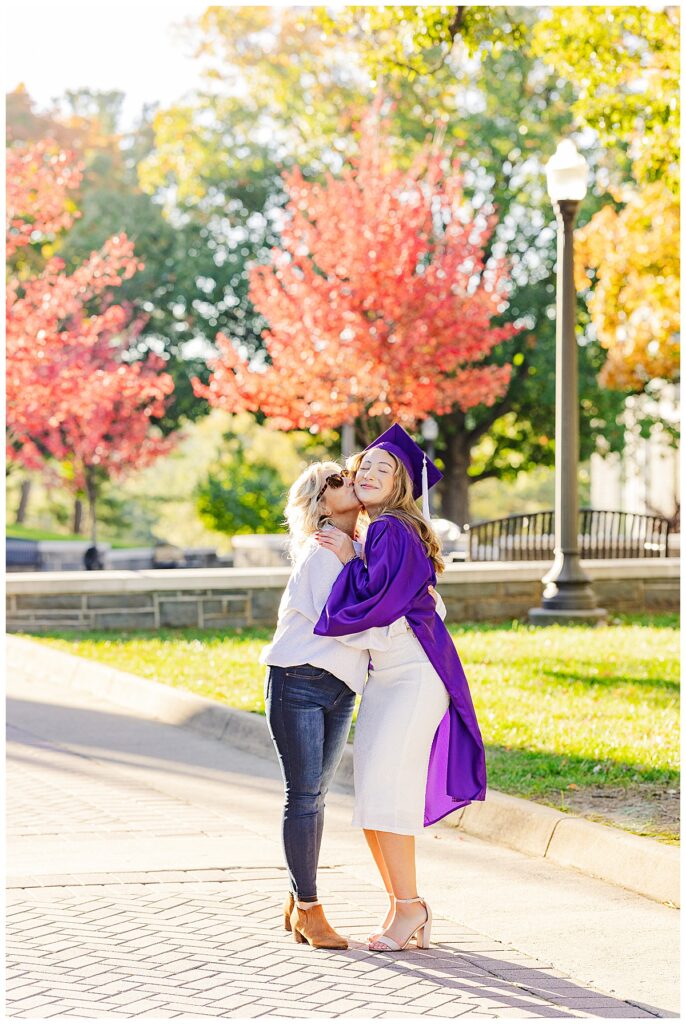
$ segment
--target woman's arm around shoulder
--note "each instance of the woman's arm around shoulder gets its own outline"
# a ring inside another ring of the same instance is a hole
[[[433,581],[430,565],[420,545],[414,542],[410,530],[402,523],[388,516],[380,517],[370,525],[365,542],[366,567],[359,557],[352,560],[342,568],[315,629],[315,634],[334,636],[358,632],[371,627],[387,626],[406,615],[418,595],[425,593],[429,583]]]

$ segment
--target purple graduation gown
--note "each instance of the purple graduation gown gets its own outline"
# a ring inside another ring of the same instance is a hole
[[[382,516],[372,522],[368,530],[365,545],[366,566],[358,557],[345,565],[337,578],[314,630],[315,634],[333,637],[362,631],[372,627],[385,627],[404,615],[448,692],[450,705],[435,734],[430,755],[425,802],[424,826],[431,825],[460,806],[486,798],[486,772],[484,748],[466,677],[450,634],[437,613],[428,586],[436,584],[435,571],[417,534],[394,516]]]

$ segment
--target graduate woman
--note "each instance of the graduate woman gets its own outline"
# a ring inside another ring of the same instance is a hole
[[[334,931],[327,920],[317,894],[317,867],[323,831],[325,795],[344,751],[352,719],[356,693],[361,692],[367,675],[370,646],[378,649],[388,645],[390,629],[355,630],[354,636],[331,638],[314,634],[314,627],[342,565],[337,555],[314,542],[315,531],[334,529],[350,544],[350,558],[360,549],[353,543],[361,507],[349,475],[333,462],[311,464],[292,485],[286,509],[294,567],[280,605],[277,627],[272,643],[263,650],[260,661],[269,666],[264,690],[267,720],[280,763],[285,791],[282,831],[283,848],[290,879],[290,891],[284,907],[284,924],[297,941],[324,948],[348,948],[346,939]]]
[[[414,938],[419,946],[429,946],[432,910],[417,893],[414,836],[455,809],[485,797],[486,781],[484,749],[467,682],[457,652],[429,591],[443,567],[439,544],[428,520],[428,489],[442,476],[406,432],[396,424],[347,464],[355,475],[355,493],[371,518],[361,558],[348,535],[335,529],[317,533],[317,542],[337,555],[342,565],[314,632],[317,636],[335,637],[392,625],[402,619],[408,626],[400,633],[396,629],[385,650],[376,650],[370,642],[372,663],[358,716],[354,741],[355,810],[353,823],[361,826],[390,898],[389,910],[381,932],[370,939],[370,950],[400,951]],[[424,500],[423,515],[415,502],[421,494]]]

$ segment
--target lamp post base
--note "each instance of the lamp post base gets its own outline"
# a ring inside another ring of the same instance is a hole
[[[577,550],[564,549],[561,544],[556,550],[553,564],[542,579],[543,589],[540,611],[550,613],[561,613],[566,616],[578,614],[585,619],[589,614],[592,618],[597,604],[591,581],[582,568]]]
[[[539,607],[530,609],[528,613],[528,622],[533,625],[542,626],[557,624],[566,625],[604,625],[607,620],[607,610],[602,608],[576,609],[551,609]]]

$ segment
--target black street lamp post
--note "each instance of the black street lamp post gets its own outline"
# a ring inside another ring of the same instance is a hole
[[[576,336],[576,295],[574,278],[573,231],[579,205],[585,194],[588,166],[571,141],[567,140],[559,144],[557,151],[546,167],[549,193],[554,206],[558,225],[557,270],[556,349],[555,514],[555,543],[553,564],[542,580],[544,586],[541,607],[529,610],[529,622],[542,625],[557,622],[577,622],[596,623],[606,620],[606,610],[598,608],[590,580],[581,567],[579,551],[579,511],[578,488],[579,438],[578,360]]]

